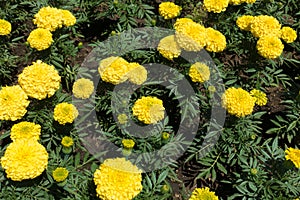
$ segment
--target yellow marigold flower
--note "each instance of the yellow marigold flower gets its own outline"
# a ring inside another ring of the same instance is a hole
[[[61,141],[61,144],[65,147],[71,147],[74,143],[72,138],[68,136],[64,136]]]
[[[141,192],[142,186],[141,182],[142,180],[141,171],[138,167],[134,165],[129,161],[125,160],[125,158],[116,158],[110,159],[105,160],[95,172],[94,175],[94,180],[96,187],[97,196],[103,200],[131,200]]]
[[[32,49],[33,47],[39,51],[45,50],[45,49],[49,48],[53,41],[52,35],[50,31],[46,29],[42,28],[38,28],[30,32],[28,39],[27,37],[27,41]]]
[[[243,0],[244,2],[248,4],[252,4],[256,2],[256,0]]]
[[[226,10],[227,7],[229,3],[229,0],[204,0],[204,5],[205,9],[209,12],[219,13]]]
[[[101,61],[99,65],[98,71],[103,81],[111,83],[115,85],[126,81],[127,80],[127,76],[126,75],[129,70],[129,63],[124,59],[120,57],[114,57],[112,56]]]
[[[73,85],[72,90],[73,93],[76,98],[86,99],[90,97],[94,90],[94,86],[93,82],[89,79],[83,78],[79,78],[81,79],[76,80]]]
[[[189,200],[218,200],[218,196],[215,195],[215,192],[209,191],[211,190],[207,187],[203,188],[196,188],[192,193],[191,198],[190,196]]]
[[[18,78],[18,82],[28,96],[40,100],[49,97],[53,96],[55,92],[59,89],[60,85],[61,78],[58,73],[54,66],[44,63],[40,60],[35,61],[37,62],[33,62],[33,64],[24,68],[24,69]]]
[[[278,57],[282,54],[284,47],[284,46],[279,38],[272,35],[266,35],[268,36],[261,37],[257,42],[256,48],[257,48],[259,54],[265,58],[270,59],[274,59]]]
[[[159,99],[156,97],[146,97],[144,96],[136,101],[133,106],[132,111],[133,111],[133,115],[137,117],[138,119],[146,124],[151,124],[156,123],[164,118],[164,112],[163,101]]]
[[[183,27],[184,27],[185,24],[190,23],[195,23],[192,19],[188,18],[178,18],[174,24],[174,26],[173,24],[175,30],[177,30],[177,31]]]
[[[37,14],[34,15],[33,23],[37,25],[38,28],[43,28],[48,30],[52,32],[59,28],[61,28],[63,24],[64,15],[62,11],[59,9],[48,6],[40,9]]]
[[[128,149],[132,149],[134,147],[135,143],[132,139],[123,139],[122,142],[123,147]]]
[[[290,43],[294,42],[296,40],[297,36],[297,32],[293,29],[289,27],[282,27],[281,32],[281,40],[282,38],[285,42]]]
[[[127,123],[128,118],[126,114],[123,113],[123,114],[118,115],[117,117],[118,121],[120,124],[124,124]]]
[[[135,84],[140,85],[144,83],[147,79],[147,71],[143,66],[138,63],[134,62],[132,62],[128,64],[128,73],[125,75],[127,76],[129,81]]]
[[[66,168],[61,167],[57,167],[52,173],[53,179],[58,182],[62,182],[62,181],[66,180],[67,176],[68,178],[69,172]]]
[[[68,26],[66,27],[72,26],[76,23],[76,19],[74,15],[68,10],[61,10],[63,17],[62,16],[62,21],[63,25]]]
[[[299,149],[295,149],[290,147],[291,148],[289,148],[285,150],[286,156],[285,155],[286,160],[291,160],[294,164],[297,167],[295,168],[300,168],[300,151]]]
[[[27,111],[26,109],[30,102],[28,101],[28,97],[27,95],[19,85],[15,85],[17,86],[7,86],[3,87],[0,91],[0,120],[9,120],[14,121],[20,119],[25,115]]]
[[[206,50],[212,52],[219,52],[223,51],[226,47],[226,37],[220,32],[212,28],[207,28],[206,31],[207,38],[206,41]]]
[[[254,16],[248,15],[244,15],[239,17],[238,18],[236,21],[237,26],[242,30],[246,31],[250,31],[252,22],[254,20]]]
[[[41,126],[38,124],[33,123],[24,121],[13,125],[11,129],[10,137],[12,141],[15,141],[21,139],[32,139],[38,141],[41,133]]]
[[[161,39],[158,45],[157,49],[162,56],[170,60],[173,60],[173,58],[178,58],[181,53],[181,51],[180,47],[177,43],[175,39],[175,35],[172,35],[165,37]]]
[[[206,31],[205,27],[195,22],[188,20],[185,17],[185,20],[181,20],[177,23],[175,23],[174,27],[176,31],[175,34],[175,39],[178,45],[182,48],[187,51],[200,51],[206,44],[206,37],[207,39]]]
[[[12,27],[11,28],[11,23],[3,19],[0,19],[0,35],[6,35],[10,34]]]
[[[280,33],[281,25],[277,19],[271,16],[263,15],[259,15],[261,16],[255,16],[251,24],[251,26],[250,30],[254,37],[262,37],[268,35],[272,35],[278,37],[280,37]]]
[[[208,66],[206,64],[198,62],[197,62],[191,66],[189,72],[189,76],[190,76],[192,81],[194,82],[198,82],[203,83],[208,80],[209,80],[210,75],[210,71]]]
[[[54,120],[58,121],[58,123],[63,125],[67,123],[72,123],[77,117],[79,113],[78,112],[77,108],[73,105],[69,103],[63,102],[64,103],[57,104],[54,109],[54,116],[53,114]]]
[[[42,172],[46,169],[48,162],[48,154],[44,146],[39,143],[35,140],[31,139],[19,139],[9,144],[6,150],[4,155],[1,159],[1,164],[6,173],[8,178],[12,179],[14,181],[21,181],[27,179],[32,179],[42,174]]]
[[[159,6],[159,14],[163,17],[165,18],[163,19],[171,19],[176,17],[180,14],[181,8],[181,7],[177,5],[172,2],[162,2]]]
[[[266,94],[263,92],[256,89],[254,89],[250,91],[250,95],[255,98],[255,103],[260,106],[266,105],[268,99],[267,98]]]
[[[255,103],[255,98],[251,96],[249,92],[246,91],[241,88],[236,88],[232,87],[228,89],[227,89],[223,95],[222,96],[222,103],[224,108],[226,108],[229,114],[234,115],[238,117],[243,117],[252,113]]]

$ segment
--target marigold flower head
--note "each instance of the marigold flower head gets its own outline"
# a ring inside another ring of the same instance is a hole
[[[147,79],[147,70],[143,66],[138,63],[134,62],[132,62],[128,64],[128,71],[126,75],[127,76],[129,81],[135,84],[140,85],[144,83]]]
[[[74,15],[68,10],[61,10],[62,15],[63,17],[62,16],[62,21],[63,25],[67,27],[72,26],[76,23],[76,19]]]
[[[58,123],[63,125],[67,123],[72,123],[77,117],[79,113],[78,112],[77,108],[73,105],[69,103],[63,102],[64,103],[57,104],[54,109],[54,116],[53,114],[54,120],[58,121]]]
[[[238,17],[236,21],[237,26],[242,30],[246,31],[250,31],[252,22],[254,20],[254,16],[248,15],[244,15],[239,17]]]
[[[34,15],[33,23],[37,25],[38,28],[43,28],[48,30],[52,32],[59,28],[61,28],[63,24],[64,15],[62,11],[59,9],[48,6],[40,9],[37,14]]]
[[[179,21],[177,24],[177,20],[174,26],[175,30],[175,39],[178,45],[182,48],[187,51],[200,51],[206,44],[206,37],[207,39],[206,31],[205,27],[195,22],[191,21],[186,18],[183,20],[179,19]]]
[[[163,101],[159,99],[156,97],[147,97],[143,96],[143,97],[137,100],[132,107],[133,115],[137,117],[137,119],[145,123],[146,124],[152,124],[156,123],[164,118],[164,112]]]
[[[163,17],[165,18],[163,19],[171,19],[176,17],[180,14],[181,8],[181,7],[177,5],[172,2],[162,2],[161,4],[160,2],[159,9],[159,14]]]
[[[18,78],[18,82],[28,96],[40,100],[49,97],[53,96],[55,92],[59,89],[60,85],[61,78],[58,73],[54,66],[46,64],[40,60],[36,60],[38,61],[32,63],[32,65],[25,67],[21,74],[20,74]]]
[[[68,178],[69,172],[66,168],[61,167],[57,167],[52,173],[53,179],[58,182],[62,182],[62,181],[66,180],[67,176]]]
[[[27,95],[19,85],[14,85],[16,86],[4,86],[0,91],[0,120],[7,120],[14,121],[20,119],[25,115],[27,111],[26,109],[30,102],[28,101],[28,97]]]
[[[98,70],[99,73],[103,81],[111,83],[115,85],[119,84],[126,81],[128,77],[126,75],[129,70],[129,63],[124,59],[120,57],[116,57],[112,56],[102,60],[99,65]]]
[[[49,30],[42,28],[38,28],[30,32],[28,39],[27,37],[27,41],[32,49],[33,47],[39,51],[45,50],[45,49],[49,48],[53,41],[52,34]]]
[[[90,97],[94,90],[94,86],[93,82],[89,79],[84,78],[80,78],[75,81],[73,85],[72,90],[73,93],[76,98],[86,99]]]
[[[177,43],[175,39],[175,35],[172,35],[165,37],[161,39],[158,45],[157,49],[162,56],[170,60],[173,60],[173,58],[178,58],[181,53],[181,51],[180,47]]]
[[[289,148],[285,150],[286,156],[285,155],[286,160],[291,160],[294,164],[297,167],[295,168],[300,168],[300,151],[299,149],[295,149],[290,147],[291,148]]]
[[[251,26],[250,30],[254,37],[262,37],[268,35],[272,35],[278,37],[280,37],[280,33],[281,25],[277,19],[271,16],[263,15],[259,15],[261,16],[255,16],[251,24]]]
[[[3,157],[1,159],[1,164],[6,173],[8,178],[12,179],[14,181],[21,181],[27,179],[32,179],[42,174],[42,172],[46,169],[48,162],[48,154],[44,146],[39,143],[35,140],[31,139],[19,139],[9,144],[5,152]]]
[[[225,11],[228,6],[229,2],[229,0],[204,0],[204,5],[205,9],[209,12],[219,13],[223,11]]]
[[[134,147],[135,143],[132,139],[123,139],[122,142],[123,147],[128,149],[132,149]]]
[[[61,144],[65,147],[71,147],[74,143],[73,139],[72,138],[68,136],[64,136],[61,141]]]
[[[270,59],[274,59],[278,57],[282,54],[284,47],[284,46],[280,39],[279,38],[272,35],[266,35],[268,36],[261,37],[257,42],[256,48],[257,48],[259,54],[265,58]]]
[[[3,19],[0,19],[0,35],[6,35],[10,34],[12,27],[11,28],[11,23]]]
[[[244,2],[248,4],[252,4],[256,2],[256,0],[243,0]]]
[[[125,158],[115,158],[113,159],[109,159],[105,160],[95,172],[94,175],[94,182],[97,187],[96,190],[98,197],[104,200],[131,200],[141,192],[142,186],[141,182],[142,180],[141,171],[138,167],[134,165],[129,161],[125,160]]]
[[[219,52],[223,51],[226,47],[226,37],[220,32],[212,28],[206,28],[206,33],[207,37],[206,42],[206,47],[205,47],[207,51],[214,52]]]
[[[250,95],[255,98],[255,103],[260,106],[266,105],[268,99],[267,98],[266,94],[263,92],[256,89],[254,89],[250,91]]]
[[[252,113],[255,103],[255,98],[251,96],[249,92],[246,91],[241,88],[237,88],[231,87],[232,88],[228,88],[222,96],[222,103],[224,108],[226,108],[229,114],[234,115],[238,117],[243,117]]]
[[[293,29],[289,27],[282,27],[280,34],[281,32],[281,39],[282,39],[287,43],[291,43],[295,41],[297,37],[297,32]]]
[[[190,76],[192,81],[194,82],[198,82],[203,83],[208,80],[209,80],[210,75],[210,71],[208,66],[206,64],[198,62],[195,62],[190,68],[189,72],[189,76]]]
[[[41,126],[32,122],[28,122],[24,121],[13,125],[11,129],[10,137],[12,141],[15,141],[21,139],[32,139],[36,141],[38,141],[41,133]]]
[[[175,30],[180,31],[178,30],[182,29],[182,26],[183,28],[185,24],[190,23],[195,23],[192,19],[188,18],[179,18],[177,19],[176,20],[176,21],[173,26]]]
[[[118,121],[120,124],[124,124],[127,123],[128,119],[127,115],[123,113],[124,114],[119,114],[117,117]]]
[[[192,193],[191,198],[190,196],[189,200],[218,200],[218,196],[215,195],[215,192],[209,191],[211,190],[207,187],[203,188],[196,188]]]

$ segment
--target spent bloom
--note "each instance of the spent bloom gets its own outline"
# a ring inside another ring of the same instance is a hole
[[[254,36],[259,38],[268,35],[272,35],[278,37],[280,36],[281,25],[277,19],[271,16],[265,15],[258,15],[260,16],[255,16],[250,26],[251,26],[250,30],[253,35]]]
[[[250,31],[252,22],[254,18],[254,16],[248,15],[244,15],[239,17],[238,17],[236,21],[237,26],[242,30],[246,31]]]
[[[282,27],[281,30],[281,39],[283,40],[287,43],[291,43],[295,41],[297,37],[297,32],[293,29],[289,27]]]
[[[65,147],[71,147],[74,143],[73,139],[72,138],[68,136],[64,136],[61,141],[61,144]]]
[[[141,182],[142,180],[141,171],[138,167],[134,165],[129,161],[124,158],[116,158],[110,159],[105,160],[95,172],[94,175],[94,182],[96,186],[96,191],[98,197],[104,200],[131,200],[141,192],[142,186]]]
[[[300,168],[300,151],[299,149],[295,149],[290,147],[291,148],[289,148],[285,150],[286,156],[285,155],[286,160],[291,160],[294,164],[297,167],[295,168]]]
[[[197,62],[191,66],[189,71],[189,75],[192,81],[194,82],[198,82],[203,83],[208,80],[209,80],[210,75],[210,71],[208,66],[206,64],[198,62]]]
[[[196,188],[192,193],[191,198],[190,196],[189,200],[218,200],[218,196],[215,195],[215,192],[209,191],[211,190],[207,187],[203,188]]]
[[[222,96],[222,101],[223,107],[227,110],[229,114],[234,115],[238,117],[243,117],[252,113],[254,108],[255,102],[256,99],[250,95],[250,93],[246,91],[241,88],[237,88],[231,87],[232,88],[228,88]]]
[[[77,108],[73,105],[69,103],[63,102],[64,103],[57,104],[54,109],[54,116],[53,114],[54,120],[58,121],[58,123],[63,125],[67,123],[72,123],[77,117],[79,113],[78,112]]]
[[[266,105],[268,99],[267,98],[266,94],[263,92],[256,89],[254,89],[250,91],[250,95],[255,98],[255,104],[259,105],[260,106]]]
[[[177,43],[175,39],[175,35],[169,35],[171,36],[167,36],[161,39],[158,45],[157,49],[162,56],[170,60],[173,60],[173,58],[178,58],[180,56],[181,52],[180,46]]]
[[[42,173],[46,168],[48,164],[48,154],[44,146],[39,143],[35,140],[31,139],[19,139],[9,144],[5,152],[3,157],[1,159],[1,164],[6,173],[8,178],[12,179],[14,181],[21,181],[27,179],[32,179],[42,174]]]
[[[60,85],[61,78],[58,73],[58,72],[53,65],[49,65],[45,63],[40,60],[36,60],[38,61],[32,63],[32,65],[25,67],[21,74],[20,74],[18,78],[18,82],[28,96],[39,100],[49,97],[53,96],[55,92],[59,89]]]
[[[52,173],[53,179],[58,182],[62,182],[62,181],[66,180],[67,176],[68,178],[69,172],[66,168],[61,167],[57,167]]]
[[[32,139],[36,141],[38,141],[40,137],[41,131],[41,126],[32,122],[23,121],[23,122],[18,123],[13,125],[11,129],[10,137],[12,141],[15,141],[21,139]]]
[[[208,12],[221,13],[219,12],[225,11],[228,6],[229,2],[229,0],[204,0],[203,3],[205,8]]]
[[[3,19],[0,19],[0,35],[6,35],[10,34],[12,28],[11,23]]]
[[[181,7],[177,5],[172,2],[162,2],[161,4],[160,2],[159,9],[159,14],[165,19],[171,19],[176,17],[180,14],[181,8]]]
[[[164,112],[165,108],[163,106],[163,101],[159,99],[156,97],[147,97],[143,96],[143,97],[137,100],[134,104],[132,108],[133,114],[133,116],[138,117],[136,118],[146,124],[152,124],[156,123],[164,118]]]
[[[50,46],[53,42],[52,34],[49,30],[42,28],[38,28],[34,30],[32,30],[27,39],[27,41],[32,49],[33,47],[39,51],[40,51],[44,50],[50,47]]]
[[[270,59],[274,59],[278,57],[282,54],[284,47],[283,43],[281,41],[278,37],[271,35],[266,35],[268,36],[261,37],[257,42],[256,48],[257,48],[259,54],[265,58]]]
[[[5,86],[1,88],[0,93],[0,120],[7,120],[14,121],[20,119],[25,115],[27,111],[26,109],[30,102],[28,101],[28,97],[27,95],[19,85],[14,85],[16,86]]]
[[[206,41],[206,45],[205,49],[208,51],[213,52],[222,52],[226,47],[226,37],[220,32],[212,28],[206,28],[206,33],[207,37]]]
[[[94,90],[94,86],[93,82],[89,79],[83,78],[79,78],[81,79],[76,80],[73,85],[72,90],[73,93],[76,98],[86,99],[90,97]]]
[[[39,28],[43,28],[48,30],[52,32],[59,28],[61,28],[63,24],[63,20],[64,16],[60,9],[59,9],[52,7],[48,6],[40,9],[37,14],[34,15],[33,23]]]

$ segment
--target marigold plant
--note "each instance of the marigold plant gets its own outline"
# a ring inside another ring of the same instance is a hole
[[[65,168],[61,167],[57,167],[52,173],[53,179],[58,182],[62,182],[62,181],[66,180],[69,174],[69,171]]]
[[[221,13],[219,12],[225,11],[228,6],[229,2],[229,0],[204,0],[203,3],[205,8],[208,12]]]
[[[271,35],[266,35],[268,36],[261,37],[257,42],[256,48],[257,48],[259,54],[265,58],[270,59],[274,59],[278,57],[282,54],[284,47],[283,43],[281,41],[278,37]]]
[[[209,27],[210,28],[206,28],[206,33],[207,37],[206,41],[206,45],[205,49],[208,51],[213,52],[222,52],[226,47],[226,37],[220,32],[219,31]]]
[[[136,62],[132,62],[128,64],[128,71],[126,75],[127,76],[129,81],[134,84],[140,85],[144,83],[147,79],[147,70],[143,66]]]
[[[281,33],[280,31],[281,35],[280,38],[286,42],[287,43],[291,43],[295,41],[297,37],[297,32],[293,29],[289,27],[282,27],[281,29]]]
[[[271,16],[265,15],[258,15],[260,16],[255,16],[250,26],[251,26],[250,30],[253,35],[254,36],[259,38],[260,37],[266,36],[268,35],[272,35],[279,38],[280,34],[281,25],[277,19]]]
[[[250,91],[250,95],[255,98],[255,103],[260,106],[266,105],[267,103],[267,99],[268,101],[266,94],[263,92],[256,89],[254,89]]]
[[[62,27],[63,23],[64,16],[60,9],[59,9],[52,7],[48,6],[46,7],[42,7],[34,16],[33,23],[39,28],[43,28],[48,30],[52,32],[56,30],[57,29]]]

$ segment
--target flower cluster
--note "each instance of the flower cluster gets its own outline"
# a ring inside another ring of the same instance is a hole
[[[105,160],[95,172],[94,175],[94,182],[96,186],[96,191],[98,197],[104,200],[116,200],[114,199],[131,200],[140,193],[142,189],[141,180],[142,182],[141,170],[139,170],[137,166],[133,165],[130,161],[125,160],[125,158],[115,158],[113,159],[109,159]]]
[[[277,19],[271,16],[263,15],[255,16],[246,15],[238,17],[236,23],[241,30],[250,31],[254,37],[258,38],[256,49],[257,48],[259,54],[265,58],[270,59],[274,59],[280,56],[283,52],[284,46],[280,39],[284,40],[285,42],[290,43],[296,40],[297,36],[296,31],[289,27],[281,27],[281,25]]]
[[[203,188],[196,188],[192,193],[191,197],[188,199],[191,200],[218,200],[218,196],[215,195],[215,192],[209,191],[211,190],[207,187]]]
[[[250,95],[255,98],[255,104],[256,104],[260,106],[262,106],[267,104],[267,99],[268,101],[266,94],[263,92],[256,89],[254,89],[250,91]]]
[[[27,107],[29,104],[28,97],[27,95],[19,85],[14,85],[16,86],[6,86],[1,88],[0,93],[0,120],[7,120],[14,121],[20,119],[25,115],[27,111]]]
[[[48,154],[44,146],[39,143],[33,139],[18,139],[9,144],[5,151],[4,155],[1,159],[1,164],[6,173],[8,178],[12,179],[14,181],[21,181],[27,179],[32,179],[42,174],[42,173],[46,168],[48,164]]]
[[[94,90],[94,85],[92,81],[88,79],[84,78],[79,78],[81,79],[76,80],[73,85],[72,90],[73,93],[76,98],[86,99],[90,97]]]
[[[220,13],[224,11],[225,11],[229,4],[235,5],[239,5],[243,3],[245,3],[252,4],[256,2],[256,0],[204,0],[203,2],[205,9],[209,12]]]
[[[208,66],[206,64],[198,62],[195,62],[190,68],[189,72],[189,76],[190,76],[192,81],[194,82],[198,82],[203,83],[208,80],[209,80],[210,75],[210,71]]]
[[[10,34],[12,27],[11,28],[11,23],[3,19],[0,19],[0,35],[6,35]]]
[[[64,103],[57,104],[54,109],[54,113],[53,116],[54,120],[55,120],[60,124],[64,125],[67,123],[72,123],[77,117],[79,113],[78,112],[77,108],[73,105],[69,103],[63,102]]]
[[[62,182],[63,181],[68,177],[69,173],[69,171],[65,168],[61,167],[57,167],[52,173],[53,179],[58,182]]]
[[[177,5],[172,2],[162,2],[159,6],[159,14],[165,19],[171,19],[176,17],[180,14],[181,8],[181,7]]]
[[[40,51],[44,50],[50,47],[50,46],[53,42],[52,34],[49,30],[42,28],[38,28],[30,32],[28,39],[27,37],[27,41],[32,49],[33,47],[39,51]]]
[[[32,65],[25,67],[21,74],[20,74],[18,78],[18,82],[28,96],[39,100],[49,97],[53,96],[55,92],[59,89],[60,85],[61,78],[58,73],[54,66],[44,63],[40,60],[36,60],[38,61],[32,63]]]
[[[60,28],[64,25],[67,26],[71,26],[75,24],[76,23],[76,19],[70,11],[66,10],[59,9],[52,7],[48,6],[40,9],[37,14],[35,14],[33,21],[33,23],[37,25],[38,28],[43,28],[48,30],[52,32],[59,28]]]
[[[226,108],[229,114],[234,115],[238,117],[243,117],[252,113],[255,104],[256,98],[252,97],[249,92],[246,91],[241,88],[237,88],[231,87],[232,88],[228,88],[222,96],[222,103],[224,108]]]
[[[285,155],[286,160],[291,160],[297,168],[300,168],[300,151],[299,149],[295,149],[290,147],[291,148],[289,148],[285,150],[286,156]]]
[[[99,65],[98,70],[99,73],[103,81],[111,83],[115,85],[119,84],[128,80],[133,83],[139,85],[145,82],[147,78],[147,71],[143,66],[138,64],[139,63],[130,63],[128,62],[124,59],[120,57],[116,57],[112,56],[102,60]]]
[[[13,125],[11,129],[10,137],[12,141],[15,141],[21,139],[32,139],[36,141],[38,141],[40,137],[41,131],[41,126],[32,122],[29,122],[25,121]]]
[[[164,112],[163,101],[159,99],[156,97],[147,97],[143,96],[143,97],[137,100],[132,107],[133,115],[137,117],[137,119],[141,121],[146,124],[152,124],[156,123],[164,118]]]

